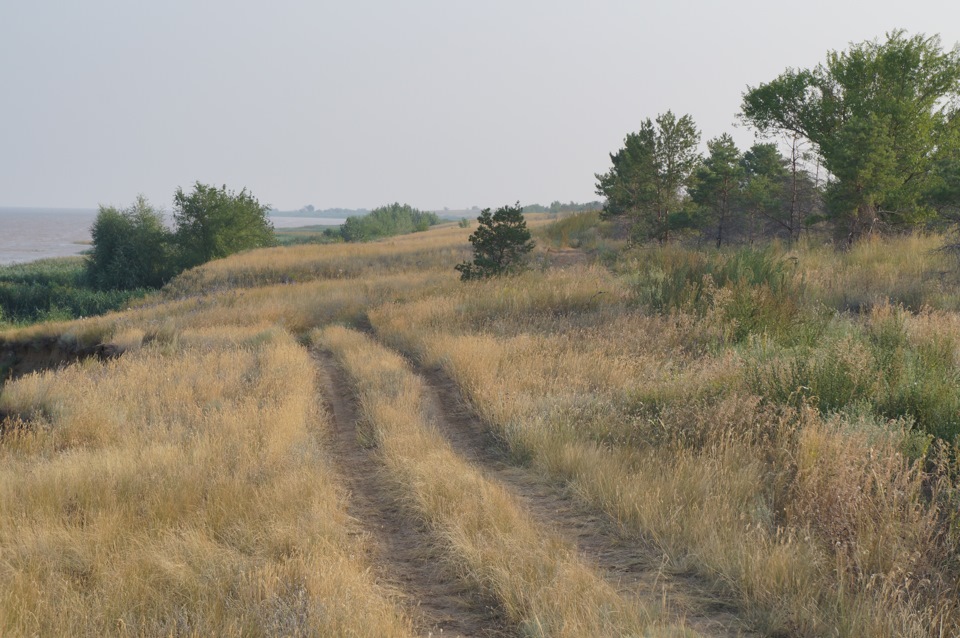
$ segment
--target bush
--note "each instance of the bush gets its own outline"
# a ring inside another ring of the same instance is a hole
[[[152,207],[143,196],[138,196],[136,202],[127,209],[101,206],[97,217],[91,230],[93,247],[86,263],[86,273],[91,286],[101,290],[126,290],[144,287],[160,287],[176,273],[172,252],[173,248],[173,236],[164,223],[161,213]]]
[[[784,358],[753,366],[748,376],[755,391],[774,403],[798,406],[808,402],[825,414],[866,410],[878,418],[914,423],[917,430],[952,442],[960,431],[960,370],[955,363],[956,347],[950,340],[940,337],[922,339],[909,337],[904,321],[905,311],[887,306],[874,310],[867,322],[861,325],[844,318],[835,319],[831,330],[820,338],[816,344]]]
[[[405,204],[393,203],[373,210],[369,213],[361,217],[349,217],[341,227],[340,233],[344,241],[351,242],[367,241],[402,234],[425,231],[431,226],[439,223],[440,219],[435,213],[422,211]]]
[[[479,227],[469,238],[474,250],[474,258],[472,263],[464,262],[455,267],[463,280],[479,279],[513,273],[523,269],[527,254],[535,247],[527,228],[519,202],[513,206],[503,206],[492,214],[489,208],[483,210],[478,218]]]
[[[661,313],[684,312],[709,319],[720,328],[727,342],[742,342],[751,334],[765,334],[782,338],[799,338],[794,332],[802,319],[812,319],[815,312],[802,306],[803,284],[794,275],[794,266],[771,249],[761,250],[746,248],[730,252],[696,252],[673,247],[642,249],[640,257],[626,264],[635,279],[636,296],[641,304]]]

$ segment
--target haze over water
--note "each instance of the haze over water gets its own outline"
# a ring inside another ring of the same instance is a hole
[[[89,248],[90,237],[90,228],[97,214],[94,209],[0,208],[0,265],[27,262],[46,258],[76,255]]]
[[[0,265],[29,262],[48,258],[78,255],[89,248],[91,237],[90,230],[97,214],[97,209],[0,208]],[[318,218],[270,216],[275,228],[289,228],[316,225],[338,225],[344,223],[342,218]]]

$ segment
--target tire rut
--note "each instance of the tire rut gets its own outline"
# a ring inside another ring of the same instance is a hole
[[[471,409],[453,380],[439,367],[427,368],[407,359],[424,382],[430,404],[432,420],[457,453],[475,464],[504,485],[539,523],[554,530],[575,545],[584,559],[598,569],[622,594],[660,603],[667,615],[674,615],[688,627],[706,636],[728,637],[760,635],[748,630],[736,615],[736,610],[710,589],[706,582],[692,574],[673,573],[664,569],[668,559],[651,544],[622,532],[603,512],[584,503],[536,471],[511,462],[507,448]]]
[[[373,452],[361,445],[357,424],[359,417],[352,391],[331,354],[314,352],[324,402],[333,418],[330,446],[334,465],[349,492],[348,512],[359,524],[361,534],[369,535],[370,562],[380,582],[399,594],[420,635],[437,637],[502,638],[516,635],[496,602],[481,598],[479,594],[442,568],[442,558],[435,553],[427,527],[408,513],[394,496]]]

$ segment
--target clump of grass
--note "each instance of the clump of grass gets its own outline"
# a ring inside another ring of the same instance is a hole
[[[618,268],[633,284],[637,302],[643,307],[662,313],[686,313],[709,318],[708,322],[720,328],[721,339],[726,343],[740,343],[750,335],[765,334],[783,339],[792,338],[803,313],[810,313],[802,305],[804,290],[803,280],[796,272],[795,264],[772,248],[763,249],[743,248],[731,252],[686,250],[678,247],[668,247],[661,249],[640,249],[624,260]]]
[[[597,250],[610,239],[611,229],[611,223],[600,219],[600,211],[587,211],[563,216],[543,228],[539,234],[553,245],[562,248],[573,248],[587,250]]]
[[[946,333],[910,337],[907,324],[919,321],[903,309],[884,305],[875,307],[869,315],[858,323],[846,317],[837,317],[816,346],[803,347],[793,354],[765,355],[768,360],[753,367],[750,376],[752,387],[772,403],[790,405],[812,404],[825,414],[866,407],[877,416],[892,419],[907,418],[920,431],[951,442],[960,432],[960,367],[957,363],[954,336]]]
[[[951,310],[960,309],[956,292],[956,266],[942,249],[947,240],[941,235],[911,234],[893,238],[873,237],[858,242],[848,250],[838,250],[830,245],[806,244],[793,253],[804,276],[810,298],[831,309],[843,312],[864,313],[879,305],[903,306],[913,312],[928,308]]]

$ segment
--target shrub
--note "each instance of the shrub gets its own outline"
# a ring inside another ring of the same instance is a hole
[[[512,273],[523,269],[527,255],[535,245],[527,228],[519,202],[512,206],[503,206],[492,214],[489,208],[483,210],[478,218],[479,227],[469,238],[474,250],[474,258],[472,263],[464,262],[455,267],[463,280],[479,279]]]
[[[146,287],[160,287],[176,273],[172,257],[172,234],[165,225],[161,213],[152,207],[143,196],[139,196],[134,204],[126,209],[101,206],[92,228],[92,250],[86,262],[86,274],[91,285],[101,290],[125,290]]]
[[[745,248],[730,252],[697,252],[670,247],[645,249],[640,253],[641,259],[627,263],[627,269],[633,271],[637,299],[643,305],[661,313],[686,312],[709,320],[721,327],[726,341],[741,342],[753,333],[794,338],[793,332],[801,318],[803,287],[793,275],[794,266],[771,249],[760,250]]]
[[[431,226],[439,223],[440,219],[435,213],[422,211],[405,204],[393,203],[373,210],[369,213],[361,217],[349,217],[340,228],[340,233],[344,241],[352,242],[365,241],[402,234],[425,231]]]

